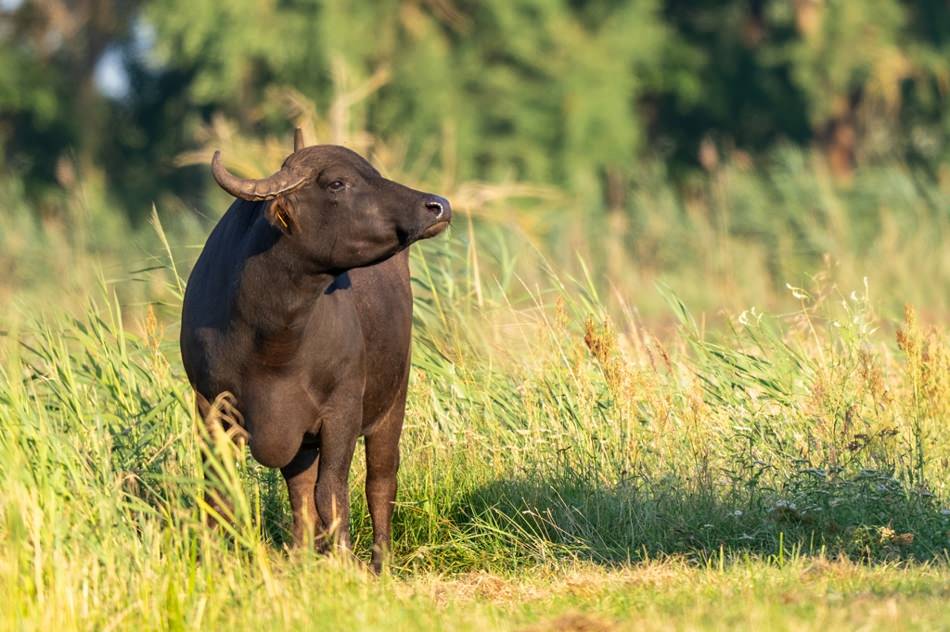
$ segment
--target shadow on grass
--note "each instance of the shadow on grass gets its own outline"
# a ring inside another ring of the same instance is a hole
[[[493,481],[477,488],[457,501],[450,518],[461,532],[507,550],[513,561],[567,555],[604,564],[616,564],[676,553],[704,561],[719,556],[722,549],[727,555],[747,554],[781,557],[824,553],[877,562],[904,559],[924,560],[947,556],[950,535],[950,519],[929,494],[908,489],[884,473],[864,471],[850,477],[832,477],[813,471],[795,475],[777,492],[773,490],[747,490],[740,494],[716,494],[709,485],[685,485],[669,479],[653,483],[603,485],[573,474],[545,479],[523,478]]]
[[[449,488],[425,491],[414,486],[412,476],[400,493],[393,525],[395,564],[404,570],[427,569],[442,572],[509,569],[566,559],[580,559],[610,566],[670,555],[682,555],[700,562],[746,554],[778,560],[804,555],[844,556],[868,562],[947,559],[950,542],[950,514],[931,494],[906,486],[885,472],[867,470],[833,476],[818,470],[804,470],[789,477],[779,489],[759,488],[722,489],[708,481],[684,481],[669,477],[654,480],[638,479],[611,484],[598,480],[597,474],[571,471],[552,475],[525,475],[473,484],[467,490]],[[276,549],[290,543],[290,514],[283,483],[278,471],[256,468],[263,535]],[[362,494],[362,480],[352,480],[352,528],[356,553],[368,559],[372,538],[371,524]]]

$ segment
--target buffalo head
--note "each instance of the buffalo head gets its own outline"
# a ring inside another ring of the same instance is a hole
[[[322,145],[303,147],[298,129],[294,150],[277,173],[260,180],[240,178],[228,172],[221,162],[220,152],[215,152],[212,162],[214,179],[224,190],[238,198],[250,201],[266,201],[265,218],[291,242],[314,268],[321,271],[334,272],[370,265],[384,260],[418,240],[438,235],[450,224],[451,208],[446,198],[415,190],[385,178],[367,161],[356,153],[342,146]]]

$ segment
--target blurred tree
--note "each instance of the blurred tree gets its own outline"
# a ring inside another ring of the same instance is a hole
[[[0,73],[0,129],[4,144],[4,161],[7,168],[22,174],[29,186],[42,186],[75,169],[66,162],[76,161],[80,168],[92,167],[101,156],[105,110],[103,101],[95,86],[94,75],[98,63],[110,45],[126,36],[139,3],[135,0],[116,2],[112,0],[34,0],[27,2],[10,2],[0,16],[0,63],[5,72]]]
[[[659,75],[667,33],[657,17],[657,1],[572,3],[529,0],[514,3],[501,0],[456,5],[449,1],[389,1],[357,5],[347,2],[235,2],[220,10],[181,0],[152,5],[147,13],[161,35],[159,51],[163,65],[196,69],[189,95],[195,102],[225,112],[247,123],[260,123],[261,96],[268,85],[291,85],[324,108],[332,108],[334,93],[386,69],[387,83],[350,124],[404,139],[408,160],[451,165],[455,177],[523,178],[561,183],[597,201],[603,178],[629,170],[645,139],[636,101]]]
[[[677,168],[699,162],[700,147],[726,143],[751,152],[765,151],[781,142],[804,143],[810,138],[807,101],[793,80],[793,69],[789,61],[776,53],[797,37],[795,31],[787,24],[768,20],[768,0],[745,0],[722,2],[715,0],[667,0],[664,4],[664,18],[678,33],[686,48],[681,65],[687,65],[690,77],[697,85],[684,89],[674,86],[655,95],[656,118],[652,130],[658,142],[672,149],[671,160]]]
[[[905,0],[902,4],[906,13],[904,47],[913,64],[909,77],[902,82],[900,99],[902,104],[896,144],[901,155],[905,156],[917,166],[929,171],[935,169],[950,158],[950,107],[946,106],[950,90],[950,4],[944,0]]]
[[[790,15],[788,3],[773,3],[773,17],[778,23],[794,18],[799,36],[784,49],[791,63],[796,84],[802,91],[808,104],[810,122],[816,138],[823,144],[832,170],[840,176],[848,176],[862,147],[862,142],[886,126],[889,140],[895,136],[891,123],[901,104],[901,84],[912,72],[910,59],[900,44],[905,15],[898,0],[879,0],[872,11],[856,2],[820,2],[816,0],[797,0]]]
[[[452,181],[475,179],[535,181],[557,185],[574,194],[581,212],[625,209],[644,160],[664,159],[674,177],[716,168],[720,156],[733,150],[765,157],[784,144],[820,146],[836,173],[846,177],[856,163],[907,158],[930,168],[947,156],[950,119],[945,103],[950,81],[950,6],[943,0],[882,0],[873,7],[839,0],[385,0],[367,4],[336,0],[235,0],[226,3],[120,0],[9,0],[0,7],[0,134],[6,171],[22,174],[38,198],[68,178],[71,165],[108,174],[110,192],[134,217],[171,192],[200,207],[207,178],[203,169],[178,169],[175,157],[202,144],[202,133],[217,115],[232,121],[241,135],[260,137],[289,133],[287,99],[272,97],[291,88],[332,122],[320,142],[347,142],[361,148],[363,132],[386,139],[408,170]],[[103,91],[95,77],[106,59],[116,63],[126,90]]]

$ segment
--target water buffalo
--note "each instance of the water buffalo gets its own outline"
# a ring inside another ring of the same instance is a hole
[[[236,198],[209,236],[189,278],[184,298],[180,342],[183,361],[202,418],[208,423],[238,424],[254,458],[267,467],[280,468],[287,484],[293,515],[293,537],[299,545],[314,536],[319,546],[349,548],[349,471],[358,437],[365,436],[367,500],[373,526],[373,565],[378,571],[388,550],[409,371],[412,303],[407,249],[415,241],[436,236],[450,224],[451,210],[447,199],[385,179],[365,158],[339,145],[304,146],[298,129],[294,150],[277,173],[261,180],[242,179],[226,171],[216,151],[211,168],[217,184]],[[217,403],[224,403],[231,414],[216,416]]]

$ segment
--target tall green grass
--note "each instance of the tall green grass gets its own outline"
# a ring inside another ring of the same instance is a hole
[[[373,581],[349,564],[285,550],[290,520],[281,476],[220,445],[213,445],[216,467],[202,468],[202,446],[176,345],[181,279],[201,242],[196,226],[174,222],[167,238],[140,232],[127,241],[84,228],[86,237],[10,214],[0,241],[19,266],[4,289],[14,305],[0,319],[0,600],[4,627],[77,629],[305,626],[314,621],[359,627],[503,627],[544,618],[544,608],[472,607],[457,599],[479,576],[507,591],[549,591],[562,609],[586,604],[559,591],[576,568],[609,608],[673,612],[689,597],[685,586],[665,598],[658,583],[642,594],[617,583],[633,562],[650,574],[657,558],[691,581],[705,583],[689,569],[722,569],[725,584],[708,587],[710,594],[734,595],[749,575],[783,592],[790,577],[810,577],[812,560],[851,560],[835,590],[851,595],[878,581],[940,600],[950,543],[950,342],[943,321],[950,268],[941,242],[948,226],[938,195],[898,168],[841,192],[793,159],[769,179],[754,179],[740,165],[709,180],[713,189],[691,201],[644,182],[628,224],[613,232],[610,217],[579,224],[568,214],[554,214],[548,227],[537,208],[517,217],[503,206],[458,221],[446,238],[414,246],[415,325],[413,362],[390,577]],[[223,486],[237,500],[235,520],[215,532],[204,526],[207,485]],[[372,533],[362,495],[362,455],[352,473],[356,556],[367,557]],[[768,200],[802,211],[769,214]],[[878,208],[873,231],[861,213]],[[855,621],[818,608],[827,621]],[[900,306],[916,299],[922,312]]]
[[[798,312],[778,317],[747,310],[716,331],[705,331],[671,290],[661,290],[680,324],[676,335],[660,340],[635,321],[608,317],[592,286],[553,277],[546,291],[526,290],[517,304],[498,286],[460,273],[473,254],[448,241],[417,252],[415,347],[391,569],[398,578],[421,573],[503,572],[583,560],[609,566],[679,554],[697,562],[750,555],[778,563],[807,554],[868,561],[945,559],[950,529],[950,440],[942,429],[950,409],[950,359],[945,332],[921,326],[909,308],[895,340],[878,328],[869,286],[841,295],[831,288],[792,289],[801,304]],[[187,385],[178,366],[174,337],[151,312],[132,335],[115,295],[104,290],[80,318],[40,318],[6,344],[0,383],[0,574],[9,617],[97,628],[124,615],[153,627],[194,623],[196,617],[222,624],[243,607],[240,595],[251,587],[273,599],[301,577],[281,561],[290,520],[279,473],[255,466],[245,454],[221,454],[223,484],[240,500],[232,530],[211,532],[203,525],[202,492],[206,484]],[[355,471],[353,525],[357,554],[366,557],[371,538],[358,461]],[[326,591],[361,583],[344,572],[328,571]]]

